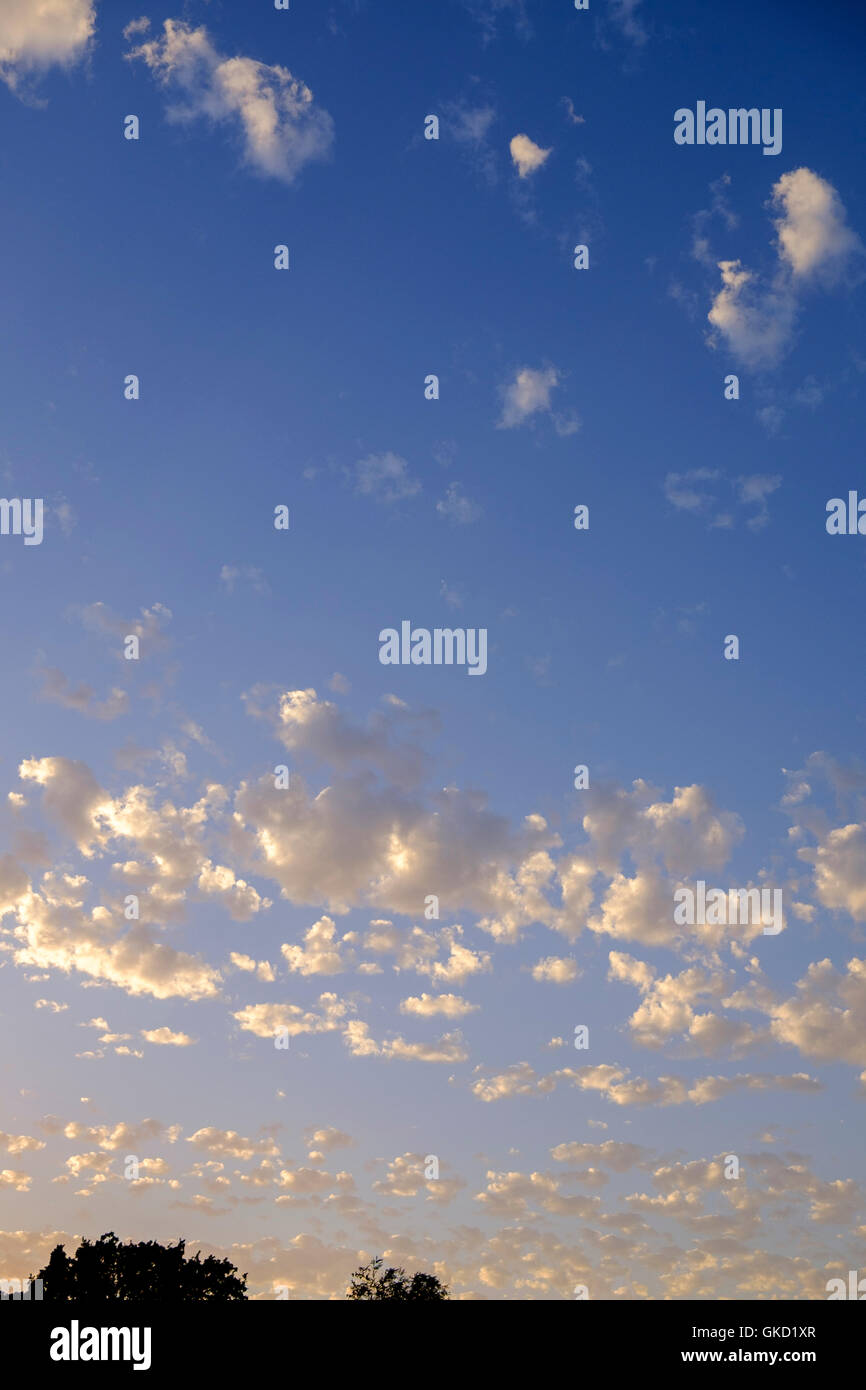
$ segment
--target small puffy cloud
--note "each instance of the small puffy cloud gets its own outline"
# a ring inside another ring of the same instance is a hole
[[[462,1017],[477,1010],[479,1006],[470,1003],[458,995],[452,994],[430,995],[425,993],[418,997],[410,996],[401,1002],[400,1011],[405,1014],[410,1014],[422,1017],[431,1017],[442,1015],[452,1018]]]
[[[304,1130],[304,1141],[310,1151],[308,1155],[311,1161],[318,1161],[327,1153],[337,1149],[353,1147],[355,1142],[349,1134],[333,1126],[311,1126]]]
[[[384,1058],[435,1063],[453,1063],[465,1061],[468,1055],[461,1035],[457,1032],[443,1035],[436,1043],[410,1043],[400,1037],[378,1043],[370,1036],[368,1025],[360,1020],[347,1022],[344,1032],[344,1041],[354,1056],[363,1057],[376,1056]]]
[[[177,1125],[167,1126],[155,1118],[147,1118],[137,1123],[120,1122],[114,1125],[88,1126],[76,1121],[59,1126],[67,1139],[83,1139],[87,1142],[94,1143],[101,1149],[113,1152],[123,1149],[133,1153],[153,1140],[174,1144],[179,1136],[181,1127]],[[53,1117],[46,1117],[41,1127],[48,1133],[55,1133],[58,1127]]]
[[[244,1160],[260,1155],[269,1156],[279,1156],[280,1151],[279,1146],[271,1136],[256,1139],[246,1138],[233,1131],[228,1131],[213,1127],[206,1127],[198,1130],[186,1139],[186,1142],[209,1153]]]
[[[287,963],[289,970],[304,975],[333,975],[341,973],[348,969],[353,958],[351,952],[345,954],[341,942],[337,937],[335,923],[329,916],[323,916],[311,926],[305,934],[302,945],[283,944],[281,952]]]
[[[318,998],[319,1011],[305,1010],[299,1006],[290,1004],[263,1004],[246,1006],[233,1014],[242,1029],[262,1038],[272,1038],[279,1031],[285,1030],[291,1036],[331,1032],[343,1026],[351,1007],[332,993],[324,993]]]
[[[0,79],[14,91],[19,87],[22,77],[55,65],[71,66],[84,56],[95,29],[96,10],[94,0],[3,0],[0,10]]]
[[[525,178],[536,171],[545,163],[552,151],[541,147],[536,144],[526,135],[521,133],[513,137],[509,146],[511,157],[520,178]]]
[[[578,977],[578,968],[575,960],[571,958],[561,958],[550,956],[539,960],[532,968],[531,973],[534,980],[541,982],[549,982],[559,984],[566,984]]]
[[[635,1144],[613,1140],[609,1140],[598,1144],[574,1141],[559,1144],[550,1150],[551,1156],[558,1162],[586,1163],[597,1164],[618,1173],[622,1173],[634,1167],[647,1167],[651,1156],[651,1151]]]
[[[44,1141],[25,1135],[15,1135],[0,1131],[0,1151],[13,1155],[29,1151],[38,1151],[45,1147]]]
[[[559,381],[559,373],[555,367],[536,369],[525,366],[518,369],[513,380],[505,386],[503,411],[499,423],[499,428],[512,428],[522,424],[533,415],[539,412],[549,412],[551,408],[551,394]]]
[[[233,870],[225,866],[215,865],[209,860],[205,860],[201,866],[197,884],[200,891],[205,897],[213,896],[221,898],[230,916],[236,921],[247,921],[258,912],[271,906],[270,900],[261,898],[257,890],[242,879],[236,877]]]
[[[574,1068],[567,1067],[539,1077],[528,1063],[522,1062],[511,1066],[498,1075],[481,1076],[471,1084],[470,1090],[480,1100],[490,1102],[519,1095],[540,1095],[550,1093],[562,1082],[584,1091],[595,1091],[617,1106],[667,1106],[687,1104],[704,1105],[741,1091],[770,1090],[810,1093],[823,1089],[820,1082],[804,1073],[790,1075],[740,1074],[730,1077],[706,1076],[692,1082],[678,1076],[664,1075],[653,1081],[628,1075],[629,1069],[605,1063]]]
[[[866,823],[852,823],[829,830],[815,848],[803,848],[798,851],[798,858],[813,865],[815,892],[821,904],[830,909],[845,911],[857,922],[866,921]]]
[[[148,1042],[155,1045],[182,1047],[193,1045],[196,1040],[182,1032],[175,1032],[164,1026],[159,1028],[150,1030],[141,1030],[141,1036]]]
[[[773,205],[783,213],[775,222],[779,255],[796,277],[807,277],[817,273],[832,281],[841,275],[854,257],[862,255],[864,248],[858,235],[848,226],[846,212],[836,189],[828,182],[807,168],[801,167],[782,176],[773,189]]]
[[[231,952],[230,957],[230,963],[237,969],[247,973],[255,973],[258,978],[266,982],[273,982],[275,978],[273,967],[266,961],[258,962],[253,958],[243,953]]]
[[[707,317],[712,326],[720,333],[733,353],[749,367],[771,366],[776,364],[790,344],[796,320],[797,310],[796,300],[786,287],[764,289],[752,272],[744,268],[738,259],[718,262],[723,285],[716,295]]]
[[[811,964],[803,978],[797,982],[797,994],[782,1002],[770,1002],[765,1006],[771,1020],[771,1030],[777,1041],[794,1046],[804,1055],[823,1062],[842,1061],[861,1067],[866,1065],[866,961],[855,957],[848,962],[845,973],[838,973],[828,958]]]
[[[357,462],[355,469],[356,489],[360,494],[369,496],[386,503],[393,503],[416,495],[421,489],[421,483],[409,474],[407,461],[391,451],[376,455],[369,455]]]
[[[373,1189],[392,1198],[413,1198],[421,1192],[426,1192],[426,1200],[443,1205],[452,1200],[465,1185],[463,1180],[441,1176],[426,1178],[426,1157],[419,1154],[405,1153],[392,1160],[388,1165],[385,1178],[373,1182]]]
[[[31,1176],[21,1171],[8,1169],[2,1169],[0,1172],[0,1188],[10,1188],[17,1192],[27,1192],[32,1182]]]
[[[202,117],[213,122],[234,124],[241,134],[245,161],[255,172],[291,184],[308,163],[327,157],[333,142],[333,120],[315,101],[311,90],[281,65],[269,65],[244,56],[226,57],[215,48],[204,25],[195,29],[181,20],[165,20],[162,37],[144,41],[127,55],[130,60],[142,60],[173,100],[166,113],[171,121],[188,122]]]

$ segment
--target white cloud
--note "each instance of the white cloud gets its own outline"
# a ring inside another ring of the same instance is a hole
[[[708,320],[726,341],[732,352],[749,367],[774,366],[790,345],[797,314],[797,304],[788,287],[781,285],[777,288],[763,289],[753,273],[743,267],[739,260],[719,262],[722,284],[708,314]]]
[[[93,0],[4,0],[0,10],[0,77],[13,91],[19,86],[22,75],[39,71],[54,65],[69,66],[82,59],[95,30],[96,9]]]
[[[847,224],[845,210],[835,188],[812,171],[802,167],[782,176],[772,189],[772,205],[783,214],[775,220],[777,267],[767,285],[737,260],[718,261],[723,283],[710,308],[708,320],[733,353],[749,367],[774,367],[792,344],[804,286],[814,280],[829,288],[843,279],[865,252],[860,239]]]
[[[477,1010],[479,1006],[471,1004],[460,996],[450,993],[435,996],[424,993],[420,996],[410,996],[401,1002],[400,1011],[405,1014],[410,1014],[422,1017],[432,1017],[440,1015],[452,1018],[462,1017]]]
[[[292,184],[306,164],[327,157],[333,142],[333,121],[329,114],[315,103],[312,91],[281,65],[269,65],[244,56],[224,57],[214,46],[204,26],[194,29],[183,21],[167,19],[162,37],[148,40],[130,52],[129,59],[142,59],[163,88],[178,99],[168,109],[169,120],[188,121],[203,117],[216,122],[236,122],[241,130],[245,161],[258,173]]]
[[[304,935],[303,945],[283,944],[280,950],[287,963],[289,970],[306,976],[315,975],[333,975],[342,973],[350,967],[353,958],[351,953],[345,954],[341,941],[337,939],[335,923],[329,916],[323,916],[312,925]]]
[[[512,382],[506,385],[503,391],[504,405],[499,427],[512,428],[524,423],[530,416],[539,412],[549,412],[551,408],[551,394],[559,381],[559,372],[551,366],[541,369],[523,367],[518,369]]]
[[[566,984],[578,977],[578,968],[575,960],[571,958],[561,958],[550,956],[538,961],[532,968],[531,974],[533,979],[540,982],[550,982],[560,984]]]
[[[801,167],[782,176],[773,189],[773,204],[783,212],[776,222],[779,258],[789,266],[796,277],[806,277],[819,273],[832,282],[841,275],[854,257],[862,255],[864,249],[860,238],[847,224],[846,212],[835,187],[807,168]]]
[[[543,166],[551,153],[551,148],[545,149],[536,144],[526,135],[521,133],[512,138],[509,146],[511,157],[521,179],[525,178]]]
[[[148,1042],[155,1045],[160,1045],[180,1047],[194,1045],[195,1039],[185,1033],[173,1031],[167,1027],[163,1026],[157,1029],[147,1030],[141,1030],[141,1036]]]

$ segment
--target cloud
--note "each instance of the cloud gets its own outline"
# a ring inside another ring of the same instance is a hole
[[[98,601],[75,611],[86,629],[123,639],[128,635],[137,635],[143,649],[164,645],[165,640],[162,630],[172,619],[172,611],[158,601],[150,608],[141,609],[139,618],[125,619],[115,614],[103,602]]]
[[[531,973],[534,980],[541,982],[550,982],[558,984],[564,984],[572,982],[579,974],[576,962],[570,958],[560,958],[551,956],[539,960],[532,968]]]
[[[70,66],[81,60],[95,31],[96,10],[94,0],[4,0],[0,10],[0,79],[15,92],[19,87],[22,76],[39,72],[55,65]]]
[[[773,205],[783,213],[775,222],[778,242],[777,248],[780,259],[789,266],[794,276],[805,278],[819,274],[832,284],[844,274],[853,260],[863,255],[864,247],[859,237],[847,224],[847,214],[836,189],[828,182],[807,168],[801,167],[782,176],[774,187],[772,194]]]
[[[434,1178],[425,1178],[426,1157],[419,1154],[407,1153],[396,1157],[388,1164],[385,1178],[373,1182],[373,1190],[392,1198],[413,1198],[421,1192],[425,1192],[427,1201],[443,1205],[452,1200],[465,1185],[463,1180],[441,1176]]]
[[[237,969],[249,973],[255,973],[258,978],[266,982],[273,982],[275,978],[273,967],[266,961],[258,962],[253,958],[242,953],[231,952],[229,957],[231,964]]]
[[[167,1027],[163,1026],[157,1029],[147,1030],[141,1030],[141,1036],[148,1042],[155,1045],[182,1047],[194,1045],[195,1039],[182,1032],[175,1032]]]
[[[43,879],[40,892],[27,891],[16,904],[15,946],[14,957],[18,964],[79,973],[118,986],[133,995],[150,995],[156,998],[180,997],[194,1000],[217,996],[220,974],[198,958],[182,952],[160,940],[154,928],[141,922],[130,924],[101,906],[88,911],[83,904],[88,882],[84,877],[57,879],[48,873]]]
[[[137,1122],[119,1122],[113,1125],[88,1126],[76,1121],[61,1126],[64,1137],[68,1139],[82,1139],[86,1142],[95,1143],[101,1149],[112,1152],[123,1149],[134,1154],[149,1143],[160,1141],[171,1144],[176,1143],[181,1131],[181,1125],[167,1126],[157,1119],[149,1117]],[[50,1133],[56,1132],[52,1117],[47,1117],[42,1126]]]
[[[841,1061],[860,1067],[866,1066],[866,961],[855,957],[848,961],[845,973],[837,973],[829,959],[810,964],[804,977],[797,982],[795,995],[784,1001],[769,1003],[764,1007],[770,1018],[773,1036],[780,1042],[794,1046],[804,1055],[823,1062]]]
[[[851,823],[825,831],[815,848],[805,847],[798,850],[798,858],[813,865],[815,892],[822,905],[833,910],[846,911],[856,922],[866,921],[866,823]]]
[[[473,1005],[458,995],[452,994],[431,995],[424,993],[419,997],[411,996],[403,1000],[400,1005],[400,1012],[421,1017],[431,1017],[442,1015],[452,1018],[462,1017],[478,1009],[479,1005]]]
[[[256,688],[242,696],[248,713],[268,721],[286,750],[294,754],[302,753],[326,762],[344,773],[357,766],[375,768],[396,784],[410,786],[419,780],[429,765],[429,757],[412,738],[413,728],[435,726],[436,721],[428,715],[414,715],[402,702],[389,700],[384,710],[377,710],[369,718],[365,727],[356,724],[332,701],[320,699],[315,689],[285,691],[280,694],[275,705],[271,693]]]
[[[551,1155],[557,1162],[570,1162],[598,1164],[620,1174],[635,1167],[647,1167],[651,1156],[651,1151],[635,1144],[613,1140],[609,1140],[599,1144],[576,1141],[558,1144],[550,1150]]]
[[[43,668],[43,686],[40,692],[40,698],[77,711],[88,717],[103,721],[110,721],[128,712],[129,702],[127,693],[119,688],[112,688],[105,700],[96,699],[94,690],[85,683],[73,688],[65,674],[57,668]]]
[[[518,369],[513,380],[502,388],[503,410],[498,424],[498,428],[513,428],[523,424],[532,416],[539,413],[551,413],[551,394],[559,383],[560,375],[557,368],[550,366],[538,370],[525,366]]]
[[[491,185],[496,182],[498,175],[498,161],[496,152],[490,142],[489,132],[497,117],[496,109],[490,104],[474,106],[463,100],[444,103],[443,108],[444,119],[442,133],[454,141],[475,172],[482,177]]]
[[[11,1155],[15,1155],[25,1152],[42,1150],[45,1146],[45,1142],[27,1135],[15,1135],[0,1131],[0,1150]]]
[[[311,1151],[308,1155],[311,1161],[318,1161],[327,1153],[336,1149],[353,1147],[355,1142],[349,1134],[333,1126],[311,1126],[304,1130],[304,1142]]]
[[[258,1155],[262,1155],[270,1157],[279,1156],[280,1150],[274,1137],[268,1136],[258,1139],[245,1138],[232,1130],[227,1131],[212,1127],[206,1127],[198,1130],[187,1138],[185,1142],[212,1154],[246,1160]]]
[[[353,958],[352,953],[343,954],[342,943],[337,939],[334,921],[329,916],[323,916],[305,932],[303,945],[285,944],[280,948],[290,970],[306,976],[315,975],[332,975],[342,973],[349,969]]]
[[[390,451],[379,455],[370,455],[356,463],[356,489],[360,494],[369,496],[386,503],[393,503],[415,495],[421,490],[421,483],[409,475],[406,460]]]
[[[194,29],[183,21],[169,19],[164,22],[162,37],[146,41],[126,55],[131,60],[142,60],[173,101],[166,111],[170,120],[185,123],[200,118],[236,125],[241,135],[245,162],[257,173],[292,185],[306,164],[327,158],[333,144],[334,128],[331,116],[316,103],[310,89],[283,66],[266,64],[245,56],[224,57],[214,46],[204,26]]]
[[[548,1094],[561,1083],[570,1084],[580,1090],[597,1092],[617,1106],[669,1106],[687,1104],[704,1105],[740,1091],[779,1090],[804,1093],[817,1092],[823,1088],[820,1082],[804,1073],[790,1075],[740,1074],[731,1077],[705,1076],[691,1082],[679,1076],[663,1075],[653,1081],[628,1075],[630,1069],[605,1063],[577,1068],[564,1068],[540,1077],[528,1063],[521,1062],[498,1074],[482,1075],[469,1087],[478,1100],[489,1102],[519,1095]]]
[[[708,526],[715,528],[733,526],[737,507],[753,507],[753,511],[746,519],[746,525],[753,530],[761,529],[769,520],[768,498],[782,483],[782,475],[756,474],[729,478],[719,469],[698,468],[681,474],[672,472],[667,474],[664,481],[665,497],[675,509],[706,517]],[[720,511],[718,504],[718,486],[731,490]]]
[[[545,149],[537,145],[526,134],[518,134],[511,139],[509,146],[511,157],[521,179],[526,178],[544,165],[553,150]]]
[[[350,1006],[332,993],[327,992],[319,996],[319,1013],[291,1004],[262,1004],[246,1006],[233,1014],[243,1031],[248,1031],[258,1037],[272,1039],[277,1031],[285,1031],[291,1036],[332,1032],[345,1026]]]
[[[0,1171],[0,1188],[8,1187],[17,1192],[27,1192],[32,1182],[32,1176],[18,1170],[4,1169]]]
[[[753,273],[743,268],[739,260],[718,262],[722,277],[722,287],[716,295],[708,315],[708,320],[724,339],[734,355],[751,367],[774,366],[790,345],[797,316],[797,304],[788,287],[761,289]]]
[[[736,357],[752,368],[775,367],[791,346],[805,286],[816,282],[829,289],[843,280],[863,256],[864,249],[859,237],[847,225],[845,210],[835,188],[812,171],[803,167],[782,176],[772,189],[771,205],[783,214],[775,220],[777,268],[767,285],[737,260],[718,261],[723,281],[708,314],[708,320]]]
[[[582,115],[577,114],[572,99],[566,96],[561,99],[561,103],[564,107],[569,122],[576,125],[585,123],[585,119]]]
[[[384,1058],[440,1064],[450,1064],[466,1061],[468,1054],[459,1031],[443,1035],[436,1043],[408,1042],[400,1036],[378,1043],[370,1036],[368,1025],[360,1020],[347,1022],[344,1033],[344,1040],[353,1055],[359,1057],[375,1056]]]
[[[481,514],[481,509],[478,504],[465,497],[462,493],[462,485],[456,481],[448,486],[445,496],[436,502],[436,512],[443,518],[457,524],[468,524],[476,520]]]

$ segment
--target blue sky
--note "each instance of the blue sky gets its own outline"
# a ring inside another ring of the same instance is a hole
[[[823,1297],[827,1278],[862,1265],[861,1073],[866,1065],[866,819],[859,607],[866,541],[826,534],[826,505],[862,483],[864,193],[858,163],[863,23],[850,7],[767,4],[699,15],[687,3],[452,0],[446,5],[134,6],[64,0],[50,24],[17,0],[0,19],[5,324],[0,372],[4,496],[45,499],[43,544],[3,534],[2,922],[0,1267],[20,1278],[60,1240],[95,1234],[187,1239],[235,1258],[259,1296],[336,1297],[366,1254],[441,1273],[461,1298],[618,1298]],[[702,878],[719,888],[781,888],[785,930],[673,924],[673,889]],[[379,664],[379,631],[412,625],[487,629],[488,670]],[[783,149],[674,144],[674,111],[697,104],[783,110]],[[125,894],[140,897],[140,922],[123,919]],[[273,788],[276,764],[291,768],[289,792]],[[573,790],[575,764],[589,766],[590,788]],[[290,530],[273,529],[276,505],[290,507]],[[720,1174],[726,1154],[740,1156],[740,1178]],[[589,246],[589,269],[573,269],[575,245]],[[140,637],[140,660],[123,659],[128,634]],[[127,1154],[150,1165],[125,1179]]]

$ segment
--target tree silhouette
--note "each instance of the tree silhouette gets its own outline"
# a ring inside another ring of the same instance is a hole
[[[359,1267],[352,1275],[352,1283],[346,1297],[351,1300],[394,1300],[401,1301],[434,1300],[440,1301],[449,1299],[449,1289],[435,1276],[417,1271],[410,1279],[403,1268],[389,1267],[382,1272],[383,1259],[377,1256],[368,1265]]]
[[[158,1303],[246,1300],[246,1275],[238,1276],[236,1268],[229,1260],[209,1256],[202,1261],[199,1251],[194,1257],[185,1257],[185,1240],[179,1239],[176,1245],[162,1245],[154,1241],[122,1244],[112,1231],[93,1242],[85,1239],[70,1258],[62,1245],[57,1245],[37,1277],[43,1280],[44,1301],[113,1300]]]

